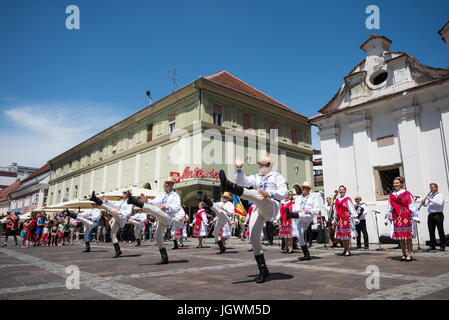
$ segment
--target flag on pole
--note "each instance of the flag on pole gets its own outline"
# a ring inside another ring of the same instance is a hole
[[[234,194],[233,193],[234,205],[235,208],[234,213],[237,214],[240,218],[243,222],[246,217],[247,213],[239,197]]]

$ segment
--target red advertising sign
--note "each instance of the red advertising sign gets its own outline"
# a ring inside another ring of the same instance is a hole
[[[218,179],[219,177],[219,172],[217,172],[213,169],[204,170],[200,168],[196,167],[194,170],[190,170],[190,167],[186,167],[183,172],[182,174],[181,174],[177,172],[171,172],[170,175],[172,177],[178,182],[184,179],[190,178],[194,178],[198,179],[203,178],[209,178]]]

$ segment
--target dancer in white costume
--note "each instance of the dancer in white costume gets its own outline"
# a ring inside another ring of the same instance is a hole
[[[179,248],[178,243],[178,238],[182,244],[182,239],[183,237],[187,237],[185,226],[185,222],[184,222],[186,214],[184,208],[181,206],[180,210],[178,212],[175,216],[176,220],[181,222],[179,226],[178,223],[172,223],[171,228],[171,235],[174,243],[174,247],[171,249],[174,250]]]
[[[276,216],[280,206],[280,201],[284,200],[287,190],[287,186],[285,178],[281,174],[272,171],[273,161],[268,155],[263,157],[257,162],[259,166],[259,173],[246,177],[242,169],[243,163],[240,159],[236,159],[237,172],[235,176],[236,183],[232,183],[227,179],[223,170],[220,170],[219,176],[223,190],[231,192],[243,199],[251,201],[255,204],[255,209],[252,213],[249,225],[251,242],[256,261],[259,269],[259,277],[255,278],[257,283],[261,283],[265,281],[269,275],[269,271],[266,265],[260,239],[261,232],[266,221]],[[247,189],[251,187],[255,189]]]
[[[134,225],[134,231],[136,242],[137,242],[136,247],[141,245],[141,241],[140,240],[141,234],[144,224],[144,223],[147,219],[148,218],[147,213],[143,212],[143,210],[139,210],[139,213],[137,213],[133,215],[129,218],[128,222]]]
[[[128,193],[128,203],[143,209],[146,212],[157,218],[156,237],[156,244],[160,251],[161,259],[157,264],[165,264],[169,263],[167,253],[163,243],[163,236],[168,226],[173,223],[178,230],[181,226],[181,222],[185,214],[181,206],[181,201],[179,196],[174,189],[175,181],[171,176],[164,181],[164,188],[165,192],[157,195],[155,199],[148,201],[145,195],[141,194],[141,201]]]
[[[220,254],[224,253],[226,248],[225,243],[226,239],[231,237],[230,225],[234,212],[234,206],[232,201],[233,197],[231,193],[227,192],[224,192],[221,198],[220,202],[213,203],[206,195],[203,200],[211,209],[216,215],[213,221],[214,223],[214,234],[217,245],[218,244],[220,251],[216,253]]]
[[[85,250],[82,252],[90,252],[90,242],[89,235],[92,229],[97,225],[99,220],[101,217],[101,211],[97,207],[97,203],[92,203],[92,208],[84,212],[75,213],[71,213],[68,209],[66,209],[67,215],[76,220],[82,223],[84,227],[84,232]]]
[[[287,207],[286,212],[286,219],[296,219],[298,236],[302,251],[303,251],[304,255],[303,257],[298,258],[298,260],[303,261],[311,259],[310,255],[305,239],[305,232],[314,218],[320,211],[320,206],[316,198],[312,195],[310,195],[310,191],[314,187],[307,181],[301,185],[302,194],[296,198],[291,211]]]
[[[97,197],[94,190],[92,193],[90,200],[96,203],[100,207],[108,212],[114,219],[111,228],[111,237],[113,244],[115,252],[114,258],[119,257],[122,253],[118,241],[117,237],[117,233],[119,229],[124,227],[129,217],[132,213],[133,209],[132,205],[127,204],[128,189],[122,190],[122,196],[121,200],[117,201],[110,201],[104,196],[102,200]]]

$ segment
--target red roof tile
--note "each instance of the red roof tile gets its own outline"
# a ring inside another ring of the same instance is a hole
[[[206,79],[215,82],[253,97],[264,101],[282,108],[286,110],[292,111],[300,115],[300,113],[292,109],[269,96],[260,91],[254,87],[245,82],[231,74],[225,70],[219,72],[209,76],[203,77]]]
[[[7,197],[10,193],[19,187],[21,182],[22,181],[18,180],[16,182],[11,185],[7,188],[1,191],[0,192],[0,201]]]

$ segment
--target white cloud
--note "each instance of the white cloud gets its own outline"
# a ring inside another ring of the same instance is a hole
[[[0,166],[5,166],[15,162],[19,164],[40,167],[47,161],[87,139],[125,117],[114,114],[110,106],[85,102],[80,103],[55,103],[48,105],[18,105],[4,109],[2,117],[6,118],[0,130]],[[104,110],[109,110],[106,116]]]

